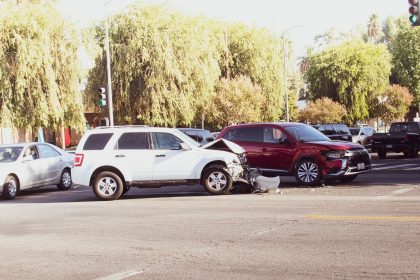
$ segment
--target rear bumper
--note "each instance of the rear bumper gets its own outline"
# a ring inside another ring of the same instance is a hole
[[[409,151],[413,148],[412,147],[411,145],[407,143],[387,144],[378,144],[372,143],[372,147],[371,148],[372,152],[400,152]]]

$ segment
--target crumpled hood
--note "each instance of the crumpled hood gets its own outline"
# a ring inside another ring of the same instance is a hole
[[[245,153],[245,150],[240,146],[228,140],[221,138],[206,144],[200,148],[207,149],[220,150],[229,152],[237,154],[241,154]]]
[[[314,142],[305,142],[305,144],[314,145],[318,145],[322,146],[327,147],[330,149],[339,150],[344,150],[359,149],[364,148],[360,145],[355,143],[350,142],[338,141],[318,141]]]

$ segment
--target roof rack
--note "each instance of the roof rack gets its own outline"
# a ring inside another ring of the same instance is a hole
[[[118,128],[122,128],[139,127],[150,127],[147,125],[121,125],[117,126],[99,126],[94,129],[105,129]]]

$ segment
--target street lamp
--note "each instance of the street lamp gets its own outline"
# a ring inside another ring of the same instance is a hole
[[[107,80],[108,106],[109,122],[110,126],[114,126],[113,109],[112,88],[111,70],[110,53],[109,31],[108,24],[108,20],[106,10],[106,6],[113,0],[106,1],[104,0],[104,5],[105,27],[105,46],[106,56],[107,76]]]
[[[291,30],[296,28],[303,27],[299,25],[300,26],[293,26],[289,28],[288,28],[282,32],[283,46],[283,56],[284,76],[285,82],[284,80],[285,88],[285,94],[286,112],[286,122],[289,122],[289,110],[288,91],[288,73],[287,64],[286,45],[286,39],[285,35]]]

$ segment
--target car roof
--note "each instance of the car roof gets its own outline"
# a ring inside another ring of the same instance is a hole
[[[161,132],[167,132],[177,130],[176,128],[157,127],[141,126],[136,126],[129,125],[125,126],[120,126],[98,127],[94,129],[88,130],[87,133],[95,134],[100,133],[104,133],[125,132],[131,132],[135,131],[142,132],[148,132],[152,131]]]
[[[207,129],[193,128],[177,128],[178,130],[185,131],[208,131]]]
[[[274,125],[282,127],[289,127],[300,126],[304,126],[308,124],[293,122],[258,122],[256,123],[251,123],[241,124],[229,126],[229,128],[243,127],[250,126],[269,125]]]
[[[14,143],[6,144],[1,145],[1,147],[24,147],[30,145],[40,144],[42,143],[40,142],[22,142],[18,143]],[[41,144],[46,144],[47,143],[43,143]]]

